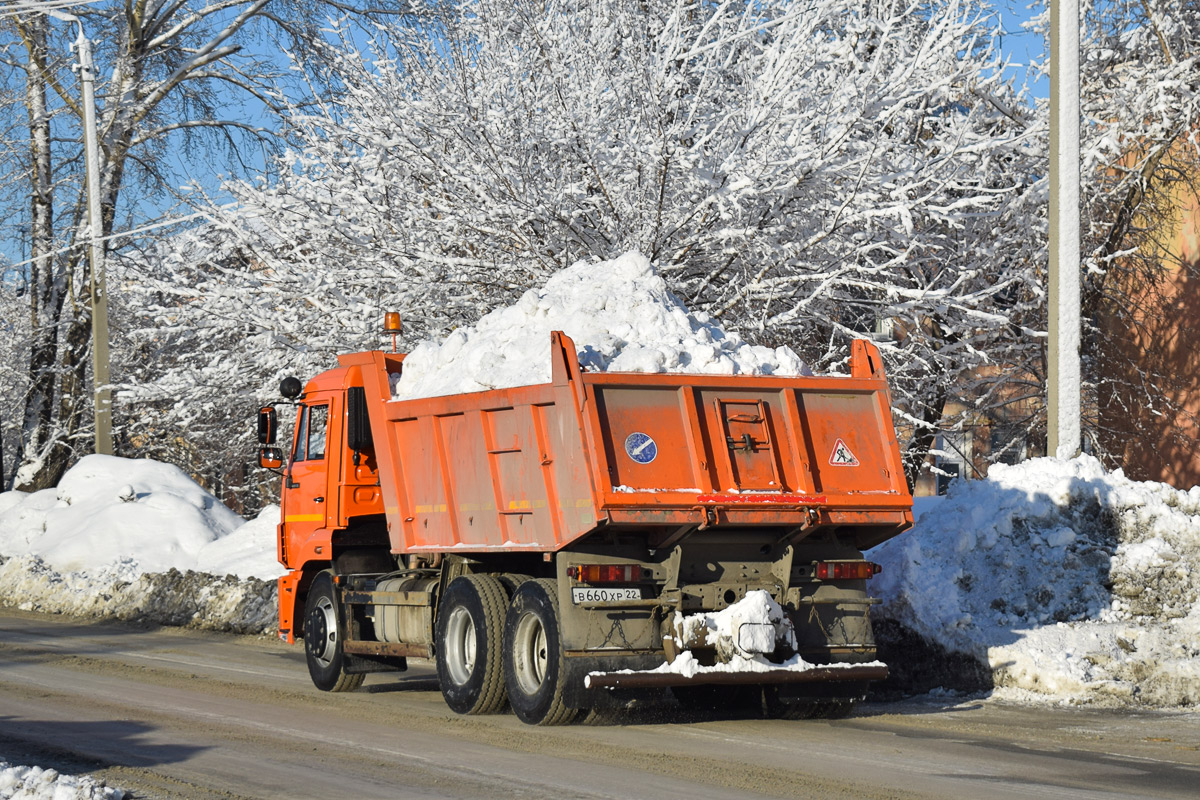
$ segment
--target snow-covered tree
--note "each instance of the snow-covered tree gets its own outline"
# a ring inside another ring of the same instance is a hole
[[[24,367],[28,362],[29,331],[28,326],[29,315],[24,296],[27,289],[22,275],[15,270],[0,270],[0,395],[6,399],[0,405],[0,492],[10,488],[10,480],[19,459],[20,433],[19,399],[25,396],[28,376]]]
[[[145,371],[141,384],[177,382],[180,393],[210,375],[223,389],[209,397],[270,397],[280,370],[309,374],[339,349],[369,347],[382,308],[400,309],[408,323],[408,343],[469,321],[579,259],[606,259],[633,248],[649,256],[683,299],[763,345],[789,344],[819,368],[835,369],[847,355],[849,337],[895,331],[884,343],[912,468],[923,460],[937,430],[957,423],[950,402],[968,400],[967,415],[1008,404],[1016,397],[997,388],[1006,373],[1038,377],[1042,310],[1038,268],[1044,252],[1044,127],[1000,75],[991,20],[976,0],[816,0],[807,3],[673,0],[468,0],[432,4],[422,24],[381,26],[367,54],[349,37],[323,54],[341,88],[335,102],[291,115],[298,146],[287,155],[277,183],[235,185],[238,205],[212,207],[206,233],[225,242],[201,262],[180,251],[157,261],[159,302],[153,309],[156,323],[173,320],[172,335],[201,343],[244,326],[232,352],[197,349],[186,369]],[[178,406],[166,415],[180,423],[191,413]],[[171,277],[186,264],[186,282]]]
[[[85,209],[81,131],[82,107],[71,48],[80,27],[94,46],[103,235],[138,227],[171,207],[181,174],[200,165],[209,170],[226,154],[226,168],[236,172],[255,159],[247,153],[270,147],[269,120],[278,100],[276,79],[287,74],[278,39],[294,52],[308,53],[326,15],[385,18],[407,14],[407,3],[397,0],[366,4],[336,0],[128,0],[72,4],[14,0],[3,7],[0,22],[0,124],[14,138],[5,137],[5,168],[0,179],[0,237],[11,243],[24,225],[32,259],[26,268],[31,325],[27,389],[22,405],[22,463],[17,484],[25,489],[53,485],[77,454],[91,450],[90,322],[91,274],[85,251],[89,228]],[[128,238],[114,244],[105,239],[105,249],[127,245]]]
[[[80,149],[82,109],[69,46],[78,30],[68,19],[51,18],[35,3],[18,3],[1,27],[6,86],[23,85],[27,128],[14,181],[5,186],[7,200],[16,207],[28,202],[28,212],[15,215],[28,221],[32,261],[29,267],[29,296],[32,324],[28,390],[23,407],[23,464],[17,479],[18,488],[39,488],[56,483],[85,437],[90,415],[89,359],[91,275],[84,248],[88,233],[83,187],[83,157]],[[153,192],[168,173],[163,168],[171,148],[188,144],[183,134],[209,129],[231,133],[239,124],[220,115],[215,98],[227,84],[255,90],[259,85],[246,68],[256,59],[235,60],[237,34],[262,12],[267,0],[214,3],[106,3],[76,7],[84,32],[95,40],[96,61],[103,76],[97,87],[102,234],[109,235],[122,208],[122,191],[134,185]]]
[[[1196,311],[1200,261],[1194,231],[1187,237],[1187,214],[1200,215],[1200,4],[1194,0],[1108,0],[1085,3],[1081,43],[1083,226],[1085,340],[1085,368],[1093,404],[1085,433],[1094,447],[1113,464],[1123,464],[1132,450],[1154,453],[1148,459],[1193,476],[1197,441],[1195,348],[1200,342],[1200,316]]]

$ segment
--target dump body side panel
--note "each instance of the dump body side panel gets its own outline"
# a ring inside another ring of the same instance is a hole
[[[593,528],[597,519],[586,468],[586,459],[569,395],[563,388],[545,385],[475,395],[389,403],[386,410],[389,435],[394,439],[403,464],[421,466],[401,473],[404,494],[413,500],[406,513],[398,518],[402,536],[392,538],[402,552],[414,551],[510,549],[553,550]]]
[[[553,383],[508,389],[392,402],[388,374],[402,370],[402,357],[367,352],[353,357],[364,360],[363,377],[393,552],[553,551],[593,529],[600,519],[592,491],[589,459],[584,445],[575,388],[578,366],[557,358]]]

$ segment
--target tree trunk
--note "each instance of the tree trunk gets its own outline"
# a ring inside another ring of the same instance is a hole
[[[53,429],[57,376],[56,362],[59,345],[59,325],[64,298],[63,282],[55,267],[61,262],[54,254],[54,223],[50,111],[48,107],[48,74],[46,17],[34,14],[21,22],[23,38],[28,52],[26,99],[30,133],[31,233],[30,302],[32,338],[29,367],[30,389],[26,399],[22,427],[23,452],[21,465],[15,471],[13,489],[33,491],[55,485],[62,472],[47,471],[55,436]]]

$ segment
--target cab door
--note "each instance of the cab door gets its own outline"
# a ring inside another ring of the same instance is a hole
[[[328,438],[332,399],[318,397],[299,407],[292,451],[284,481],[282,500],[282,519],[287,531],[280,560],[289,568],[297,568],[310,560],[326,560],[330,558],[327,525],[327,510],[331,504],[327,495],[329,468],[329,453]]]

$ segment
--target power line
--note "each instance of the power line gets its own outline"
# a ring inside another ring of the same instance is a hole
[[[15,16],[30,13],[47,13],[53,11],[94,4],[101,0],[48,0],[31,2],[28,0],[14,2],[6,2],[0,12],[0,16]]]
[[[158,228],[171,226],[205,216],[201,211],[192,214],[167,220],[133,229],[114,233],[107,236],[97,238],[96,242],[105,242],[122,237],[135,236]],[[6,269],[14,269],[34,263],[48,256],[54,256],[74,250],[85,245],[79,244],[73,244],[35,258],[28,259],[24,261],[10,264]]]

